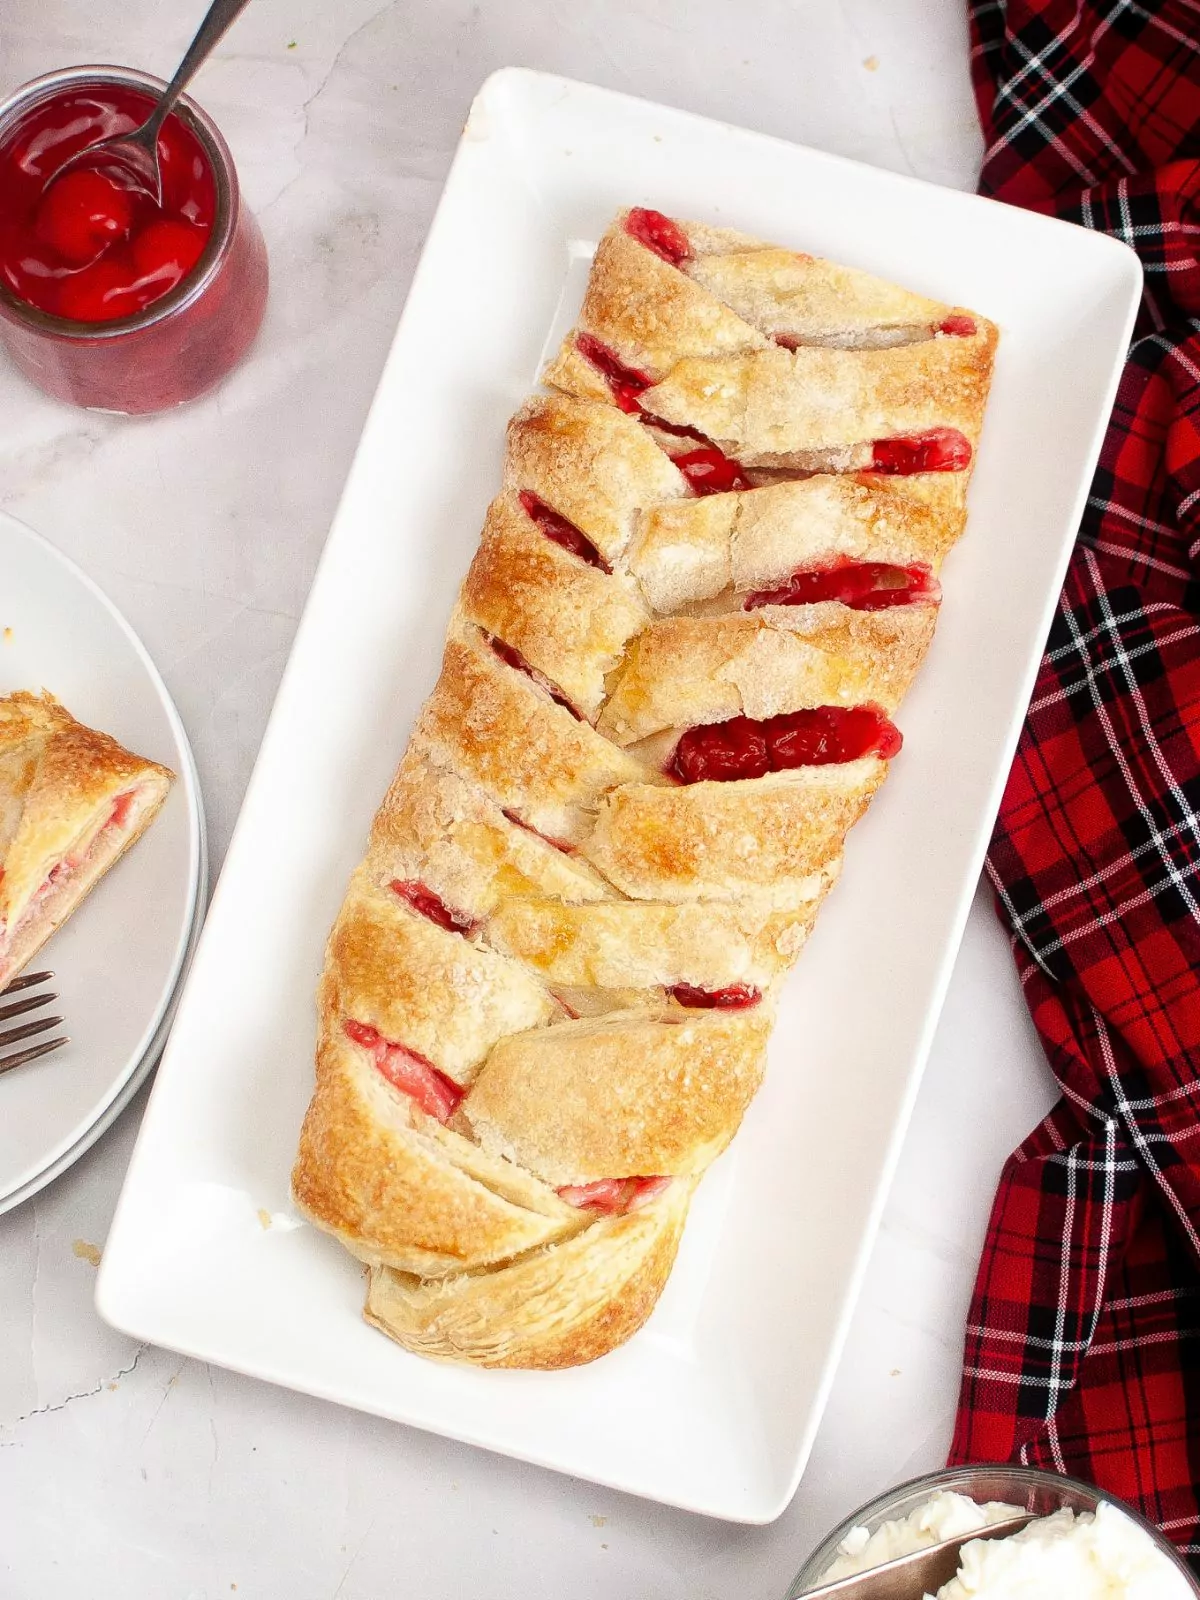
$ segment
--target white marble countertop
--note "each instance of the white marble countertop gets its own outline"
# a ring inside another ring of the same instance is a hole
[[[105,587],[143,636],[173,691],[195,747],[207,799],[213,863],[221,861],[310,580],[444,174],[474,89],[494,67],[515,63],[555,70],[956,186],[971,187],[980,157],[960,0],[687,0],[337,0],[258,0],[205,71],[196,93],[226,131],[271,250],[273,290],[265,331],[250,360],[214,396],[172,415],[137,422],[70,411],[0,370],[0,504],[58,543]],[[887,1483],[942,1463],[953,1417],[964,1314],[999,1163],[1051,1104],[1053,1088],[1018,993],[1005,940],[982,896],[974,911],[902,1161],[815,1453],[793,1506],[773,1527],[747,1530],[669,1511],[132,1344],[100,1323],[92,1308],[93,1276],[144,1101],[67,1175],[0,1223],[0,1597],[363,1600],[407,1593],[434,1600],[476,1592],[500,1600],[739,1600],[778,1597],[809,1547],[835,1520]],[[169,74],[203,4],[138,0],[101,8],[86,0],[6,0],[0,93],[53,66],[113,58]]]

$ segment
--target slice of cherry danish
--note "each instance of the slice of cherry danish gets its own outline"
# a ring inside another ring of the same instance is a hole
[[[78,722],[52,695],[19,691],[0,699],[0,989],[10,982],[151,823],[166,797],[174,775],[168,769],[131,753],[108,735]]]
[[[379,812],[328,944],[320,988],[317,1080],[292,1181],[298,1206],[369,1267],[366,1318],[412,1352],[487,1367],[553,1368],[593,1360],[633,1335],[649,1315],[669,1274],[696,1184],[735,1134],[761,1080],[776,995],[841,870],[847,837],[902,750],[903,699],[935,634],[944,560],[961,534],[997,331],[983,317],[807,255],[639,208],[621,213],[601,242],[578,325],[508,429],[504,474],[450,622],[442,670]]]

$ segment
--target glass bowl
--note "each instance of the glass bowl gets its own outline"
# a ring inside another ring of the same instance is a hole
[[[258,224],[243,201],[230,149],[211,118],[185,95],[171,112],[198,144],[210,169],[215,189],[215,215],[208,241],[196,264],[175,287],[134,314],[106,322],[73,321],[39,310],[0,282],[0,341],[19,370],[50,395],[84,407],[127,414],[159,411],[191,399],[211,388],[240,360],[257,334],[266,306],[268,275],[266,250]],[[29,115],[65,93],[112,87],[143,97],[146,114],[165,85],[152,75],[117,66],[89,65],[55,71],[26,84],[0,104],[0,147],[16,136]]]
[[[794,1600],[819,1584],[821,1577],[838,1554],[838,1546],[854,1527],[864,1526],[872,1533],[884,1522],[904,1518],[938,1491],[959,1493],[981,1504],[996,1501],[1021,1507],[1043,1517],[1065,1507],[1077,1513],[1094,1511],[1103,1500],[1114,1504],[1149,1535],[1158,1549],[1168,1556],[1184,1575],[1192,1593],[1200,1597],[1200,1583],[1177,1551],[1152,1524],[1119,1498],[1080,1481],[1038,1469],[1001,1463],[949,1469],[910,1480],[883,1493],[848,1516],[811,1552],[787,1592],[786,1600]]]

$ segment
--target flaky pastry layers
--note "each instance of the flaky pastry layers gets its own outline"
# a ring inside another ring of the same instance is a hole
[[[19,691],[0,698],[0,991],[14,978],[124,852],[143,834],[165,799],[174,775],[166,768],[131,753],[110,736],[77,722],[53,696]]]
[[[695,1185],[733,1136],[761,1079],[775,996],[841,866],[844,842],[901,748],[893,717],[934,635],[942,560],[961,534],[997,335],[984,318],[804,254],[639,208],[620,214],[600,244],[579,322],[508,430],[504,477],[451,620],[442,671],[379,813],[329,941],[320,992],[316,1091],[303,1127],[293,1187],[300,1209],[367,1264],[367,1318],[413,1352],[483,1366],[557,1368],[596,1359],[630,1336],[648,1317],[669,1274]]]

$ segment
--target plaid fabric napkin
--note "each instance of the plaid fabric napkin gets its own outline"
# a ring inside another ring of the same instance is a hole
[[[973,72],[987,144],[981,192],[1110,232],[1138,249],[1147,277],[1141,317],[990,852],[989,868],[1029,1006],[1064,1098],[1004,1167],[971,1308],[952,1461],[1015,1459],[1087,1478],[1135,1504],[1200,1566],[1200,262],[1200,4],[1195,0],[972,0]]]

